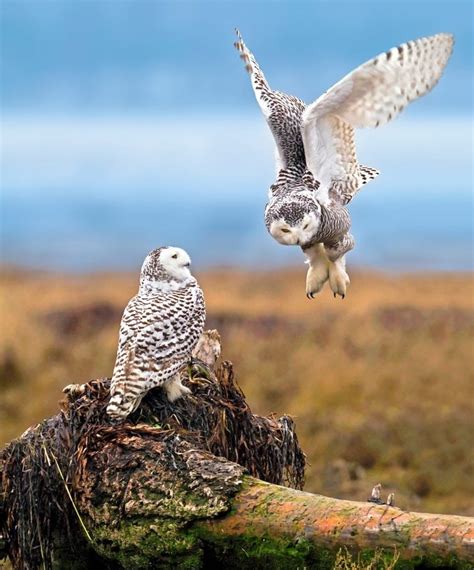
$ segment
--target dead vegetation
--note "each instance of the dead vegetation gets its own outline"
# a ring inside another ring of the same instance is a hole
[[[296,436],[291,417],[267,418],[252,414],[239,387],[234,383],[232,365],[224,361],[216,371],[203,374],[203,367],[195,368],[191,378],[192,396],[170,404],[160,389],[149,392],[138,411],[124,423],[113,424],[105,413],[110,383],[106,378],[86,384],[81,391],[63,403],[61,412],[31,428],[19,439],[12,442],[4,449],[0,458],[2,476],[1,493],[2,501],[1,526],[8,545],[8,553],[15,567],[29,569],[58,567],[57,533],[66,534],[68,555],[87,549],[84,539],[92,540],[79,512],[86,513],[90,520],[109,524],[134,514],[143,515],[147,507],[145,496],[136,502],[126,498],[131,479],[126,483],[127,474],[137,467],[141,483],[134,482],[134,488],[147,489],[156,473],[148,472],[139,459],[148,439],[152,440],[146,454],[153,456],[156,470],[160,462],[172,462],[171,471],[179,469],[177,463],[185,461],[181,468],[183,481],[194,472],[205,478],[204,495],[198,498],[190,512],[180,512],[175,515],[181,521],[207,517],[227,510],[227,494],[237,490],[243,471],[267,482],[303,488],[305,460]],[[99,510],[95,490],[107,482],[116,503],[106,500],[103,509]],[[212,474],[216,468],[218,472],[217,486],[221,493],[209,498]],[[158,482],[166,488],[165,496],[173,497],[171,490],[176,482]],[[230,463],[220,464],[218,458],[225,458],[243,467],[239,470]],[[202,487],[194,481],[189,485],[195,495]],[[199,450],[197,465],[189,463]],[[150,503],[155,509],[159,502],[156,497]]]
[[[234,570],[266,568],[387,569],[395,568],[400,558],[402,568],[441,566],[448,568],[466,568],[474,559],[472,545],[473,519],[459,516],[405,512],[387,503],[345,501],[297,491],[303,486],[305,460],[290,418],[260,417],[252,414],[243,394],[234,381],[232,365],[228,362],[215,366],[220,349],[218,331],[209,331],[201,339],[188,374],[192,395],[171,404],[161,389],[151,391],[135,414],[117,424],[105,413],[111,381],[102,379],[66,387],[67,398],[58,414],[28,429],[21,437],[7,445],[0,455],[0,532],[13,567],[25,570],[67,568],[126,569],[227,567]]]
[[[299,437],[309,461],[304,489],[337,497],[364,500],[374,483],[382,482],[387,493],[394,491],[397,505],[409,509],[474,515],[472,464],[472,382],[473,304],[471,275],[451,274],[393,276],[351,271],[352,283],[348,298],[337,303],[327,291],[311,303],[304,296],[301,270],[258,273],[227,270],[204,273],[199,278],[206,295],[209,325],[220,329],[227,358],[234,362],[240,383],[253,410],[262,415],[288,413],[297,418]],[[64,385],[72,381],[82,382],[111,373],[115,356],[119,319],[126,302],[136,289],[137,274],[66,276],[16,272],[4,273],[0,283],[1,293],[2,338],[0,346],[0,384],[2,391],[2,440],[7,442],[35,422],[54,413]]]

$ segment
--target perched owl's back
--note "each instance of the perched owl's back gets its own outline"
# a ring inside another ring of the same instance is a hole
[[[205,320],[205,305],[202,290],[193,277],[190,282],[179,288],[167,290],[156,293],[141,292],[131,299],[124,312],[121,323],[117,356],[111,384],[111,400],[107,410],[109,414],[116,417],[124,417],[136,409],[145,393],[154,387],[161,386],[178,375],[188,360],[202,333]]]

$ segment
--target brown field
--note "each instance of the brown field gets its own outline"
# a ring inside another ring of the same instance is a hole
[[[366,500],[373,483],[382,482],[385,493],[395,491],[397,504],[406,509],[474,514],[474,481],[472,470],[473,400],[472,378],[473,320],[472,276],[459,274],[391,275],[352,271],[352,285],[345,301],[334,300],[328,288],[313,302],[304,296],[304,269],[261,273],[227,270],[207,272],[198,276],[207,297],[209,327],[221,330],[225,358],[234,361],[238,379],[256,413],[292,414],[309,461],[306,490],[339,497]],[[2,392],[2,443],[21,434],[27,426],[55,412],[63,385],[109,375],[113,366],[121,311],[138,286],[136,275],[122,274],[71,276],[4,270],[0,279],[2,327],[0,350],[0,385]]]

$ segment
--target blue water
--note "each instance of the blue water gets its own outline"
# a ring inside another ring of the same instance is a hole
[[[468,3],[436,2],[412,1],[409,18],[397,2],[289,2],[257,3],[251,9],[244,3],[122,2],[15,1],[2,6],[2,59],[0,163],[2,192],[1,217],[1,260],[18,265],[73,271],[137,268],[147,251],[166,242],[187,248],[198,266],[235,265],[266,267],[302,262],[299,250],[277,245],[266,232],[262,219],[267,187],[274,181],[273,143],[234,48],[234,26],[239,26],[273,87],[311,101],[358,64],[398,43],[444,30],[456,34],[454,53],[439,84],[428,96],[410,106],[400,118],[381,129],[357,131],[358,156],[362,163],[379,168],[382,175],[359,194],[351,207],[356,248],[348,257],[352,264],[392,270],[470,269],[472,265],[472,204],[469,187],[472,180],[472,6]]]
[[[127,198],[81,199],[79,191],[65,199],[42,197],[16,198],[10,194],[2,201],[2,261],[16,265],[70,271],[84,271],[137,268],[148,250],[163,244],[179,245],[189,251],[195,264],[202,267],[222,265],[230,266],[269,267],[303,262],[299,249],[279,246],[267,233],[263,223],[264,194],[256,190],[256,198],[243,200],[216,197],[212,200],[190,199],[184,202],[170,196],[151,198],[137,195]],[[360,193],[350,207],[357,247],[349,256],[350,264],[392,270],[468,270],[473,268],[472,229],[472,198],[466,193],[401,196],[366,191]]]

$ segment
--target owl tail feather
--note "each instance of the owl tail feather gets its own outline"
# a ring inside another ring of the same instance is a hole
[[[346,206],[349,203],[365,184],[376,178],[380,173],[377,169],[359,164],[358,166],[360,175],[360,185],[355,189],[348,191],[343,187],[339,192],[342,198],[341,203]],[[336,183],[338,182],[333,182],[333,188]]]
[[[366,184],[377,177],[380,173],[377,169],[370,167],[362,165],[359,165],[359,171],[361,175],[362,181],[362,185]]]
[[[131,397],[126,398],[122,392],[119,390],[112,394],[106,409],[108,416],[117,421],[123,420],[137,409],[140,404],[144,394],[139,395],[133,398]]]

